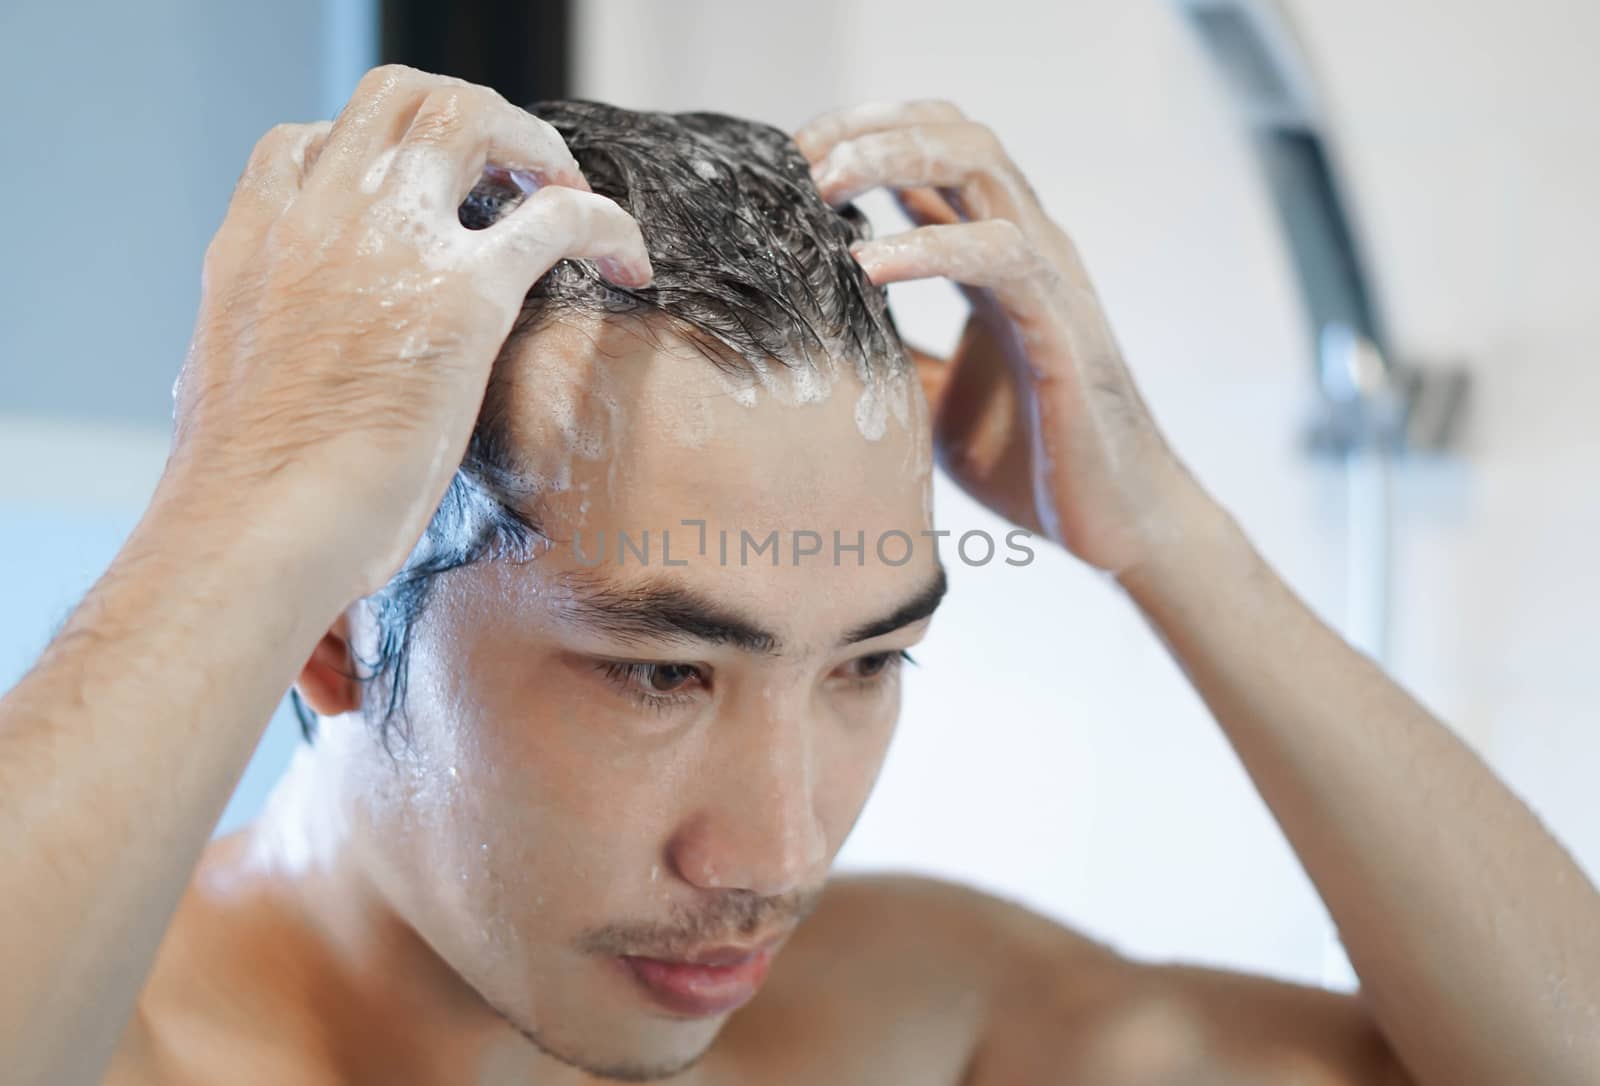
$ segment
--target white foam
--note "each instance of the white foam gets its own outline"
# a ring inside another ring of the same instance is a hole
[[[854,412],[856,424],[861,435],[869,441],[879,441],[886,433],[888,413],[886,400],[876,383],[868,383],[857,398]]]
[[[862,380],[862,388],[855,406],[856,423],[863,437],[870,441],[880,440],[886,434],[888,421],[891,417],[903,428],[908,428],[912,411],[910,401],[911,386],[909,370],[888,374],[867,372],[863,362],[857,366]]]
[[[828,398],[837,379],[837,369],[829,362],[825,372],[822,364],[814,365],[801,365],[794,368],[789,384],[793,402],[797,404],[806,404],[822,402]]]
[[[360,190],[364,193],[370,195],[376,194],[388,172],[397,151],[399,147],[392,147],[384,150],[375,158],[359,184]]]

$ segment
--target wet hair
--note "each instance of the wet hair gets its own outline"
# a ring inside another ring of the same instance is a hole
[[[786,132],[762,123],[710,112],[673,113],[633,111],[592,101],[541,101],[525,107],[560,131],[594,191],[617,201],[640,225],[655,275],[649,287],[625,290],[603,281],[590,260],[562,260],[532,287],[494,368],[498,374],[524,338],[561,319],[599,315],[663,325],[698,347],[710,363],[728,369],[813,365],[820,354],[864,368],[867,373],[899,371],[910,365],[888,311],[885,290],[871,284],[848,248],[868,235],[866,219],[852,206],[834,210],[820,198],[804,156]],[[404,703],[411,632],[426,607],[434,580],[444,572],[508,553],[524,553],[540,537],[514,470],[503,383],[493,376],[463,462],[423,536],[400,572],[368,599],[378,631],[374,657],[359,660],[356,678],[387,697],[383,710],[363,710],[380,727],[386,749],[396,729],[409,742]],[[488,174],[458,211],[468,229],[487,228],[522,196],[510,179]],[[314,738],[317,716],[295,691],[290,691],[306,740]]]

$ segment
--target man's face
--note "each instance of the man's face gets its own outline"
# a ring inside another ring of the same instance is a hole
[[[929,434],[914,378],[872,394],[844,363],[836,380],[772,378],[778,389],[725,376],[679,339],[604,322],[547,328],[525,342],[506,377],[517,456],[546,486],[537,507],[549,545],[526,562],[485,562],[442,575],[414,635],[406,706],[414,740],[395,767],[375,743],[356,764],[357,825],[372,876],[389,902],[476,991],[548,1052],[581,1066],[634,1076],[671,1071],[695,1060],[762,972],[760,958],[704,972],[658,965],[720,947],[747,948],[786,936],[812,904],[875,779],[899,714],[901,651],[920,639],[943,582],[929,528]]]

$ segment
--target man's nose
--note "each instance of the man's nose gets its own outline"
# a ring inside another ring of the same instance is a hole
[[[819,814],[811,724],[803,719],[767,719],[732,722],[728,728],[726,757],[718,758],[697,789],[698,802],[671,843],[671,859],[679,875],[695,886],[708,889],[742,889],[766,896],[782,895],[815,884],[827,860],[826,831]]]

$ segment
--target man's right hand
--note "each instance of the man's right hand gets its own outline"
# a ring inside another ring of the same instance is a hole
[[[593,258],[606,278],[627,288],[647,285],[653,273],[636,222],[614,202],[593,193],[555,129],[486,88],[400,66],[384,66],[368,72],[334,122],[277,125],[258,142],[205,258],[198,326],[174,392],[176,435],[160,491],[192,517],[227,524],[239,515],[281,526],[284,540],[311,546],[351,599],[382,587],[418,540],[464,454],[495,359],[532,284],[561,258]],[[488,166],[531,177],[540,187],[501,220],[478,232],[461,226],[457,209]]]

